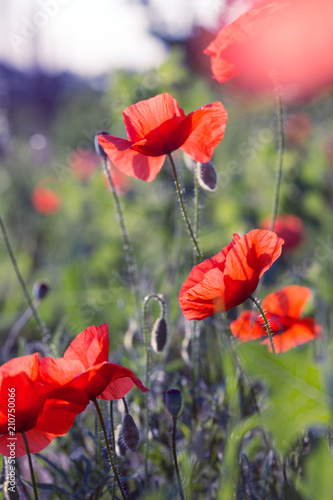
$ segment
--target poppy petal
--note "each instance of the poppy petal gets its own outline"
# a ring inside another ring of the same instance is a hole
[[[235,321],[231,322],[230,327],[233,334],[238,339],[243,342],[259,339],[263,337],[268,334],[257,320],[258,316],[256,312],[245,310],[240,315]]]
[[[320,327],[314,322],[313,318],[304,318],[299,320],[295,320],[289,329],[280,334],[273,335],[273,341],[276,354],[285,352],[290,349],[303,344],[309,341],[313,341],[315,338],[320,336]],[[271,350],[269,339],[265,339],[262,343],[267,345],[268,349]]]
[[[211,158],[215,148],[220,143],[224,136],[227,120],[227,113],[221,102],[218,101],[211,104],[204,106],[198,110],[191,113],[186,117],[191,117],[191,131],[183,145],[179,148],[193,158],[193,160],[203,163],[208,162]]]
[[[15,435],[10,437],[6,434],[0,436],[0,454],[6,456],[11,456],[11,449],[7,445],[11,445],[16,457],[20,457],[27,454],[24,442],[21,433],[16,433]],[[47,447],[52,441],[56,435],[44,433],[35,429],[32,429],[25,432],[29,447],[31,453],[37,453]]]
[[[133,143],[120,139],[119,142],[110,142],[109,138],[112,136],[98,136],[99,143],[103,148],[113,164],[125,175],[149,182],[155,179],[156,176],[163,166],[165,159],[165,155],[152,157],[142,154],[137,151],[130,149]]]
[[[217,254],[214,256],[193,267],[193,268],[185,282],[183,284],[179,294],[179,298],[180,306],[184,315],[188,320],[195,319],[203,319],[215,313],[217,305],[217,300],[212,304],[212,298],[221,297],[224,290],[223,276],[222,274],[224,270],[226,257],[233,245],[240,239],[239,235],[235,234],[232,241]],[[220,272],[211,273],[211,271],[216,270]],[[206,295],[209,294],[210,298]]]
[[[304,287],[295,285],[291,285],[272,293],[265,297],[262,304],[263,308],[273,314],[284,316],[297,319],[301,314],[311,295],[311,289]]]
[[[108,324],[104,323],[99,326],[90,326],[82,332],[78,334],[70,344],[68,348],[65,352],[63,358],[67,360],[79,360],[85,369],[108,360],[109,350],[109,345]]]
[[[257,286],[260,278],[263,274],[281,254],[283,240],[277,236],[274,232],[256,229],[251,231],[242,237],[230,250],[227,256],[225,266],[224,275],[225,288],[226,292],[225,297],[226,310],[242,303],[253,293]]]
[[[179,107],[177,101],[169,93],[163,93],[149,99],[141,101],[125,109],[123,113],[124,121],[127,133],[130,140],[134,142],[140,141],[142,139],[151,132],[161,126],[164,122],[184,115],[184,111]]]

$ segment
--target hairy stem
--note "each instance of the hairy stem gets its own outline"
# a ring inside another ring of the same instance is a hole
[[[139,296],[138,281],[137,268],[134,257],[134,254],[128,230],[125,221],[122,207],[118,193],[110,172],[110,170],[108,167],[107,159],[104,159],[103,164],[104,171],[109,183],[116,207],[116,211],[120,227],[123,240],[123,246],[125,253],[130,279],[131,287],[135,297],[137,309],[139,309],[140,298]]]
[[[180,474],[179,470],[177,457],[176,442],[177,422],[177,418],[173,416],[173,420],[172,441],[172,448],[174,463],[177,479],[179,491],[181,499],[181,500],[185,500],[185,498],[182,486]]]
[[[185,220],[186,225],[190,234],[196,253],[201,262],[203,260],[203,256],[201,252],[198,244],[197,239],[193,231],[191,224],[187,215],[179,183],[177,171],[171,154],[168,154],[172,169],[176,187],[182,214]]]
[[[276,104],[278,124],[278,162],[276,174],[274,193],[274,198],[271,216],[270,225],[270,230],[273,231],[274,229],[275,222],[278,211],[282,173],[284,154],[285,146],[285,142],[283,124],[283,111],[281,93],[280,87],[277,79],[275,75],[271,73],[271,77],[273,81],[275,90]]]
[[[30,472],[34,495],[35,500],[38,500],[38,495],[36,482],[34,472],[31,456],[29,447],[27,439],[24,431],[22,431],[21,434],[23,439],[27,454]]]
[[[270,344],[273,354],[276,354],[273,341],[271,332],[268,321],[262,308],[259,301],[258,301],[251,295],[250,294],[249,298],[255,305],[259,311],[264,321],[266,327],[270,342]]]
[[[9,239],[3,219],[0,214],[0,225],[4,240],[7,251],[12,263],[15,272],[18,280],[21,286],[23,293],[40,331],[42,336],[43,341],[46,346],[51,337],[49,331],[41,319],[33,301],[31,298],[24,280],[19,268]]]
[[[115,466],[110,448],[108,440],[107,432],[106,430],[104,421],[103,416],[97,401],[95,397],[93,400],[92,400],[95,406],[101,425],[108,454],[113,473],[117,483],[123,499],[126,500],[126,497],[127,498],[122,485],[118,474]]]

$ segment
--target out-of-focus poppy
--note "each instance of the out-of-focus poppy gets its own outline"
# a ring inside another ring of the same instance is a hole
[[[31,201],[33,206],[38,213],[45,215],[51,215],[56,213],[60,210],[61,206],[61,199],[58,194],[51,189],[43,186],[39,183],[34,189],[31,196]]]
[[[40,360],[40,369],[43,377],[48,382],[56,383],[61,372],[61,379],[62,383],[67,383],[67,387],[80,390],[83,393],[91,400],[96,398],[108,400],[120,399],[126,395],[135,385],[143,392],[147,392],[148,390],[131,370],[122,366],[108,362],[109,341],[107,324],[103,324],[98,327],[94,326],[89,327],[78,335],[71,343],[62,358],[55,358],[45,357]]]
[[[275,351],[280,353],[319,337],[321,333],[321,327],[313,318],[309,317],[300,318],[305,305],[311,296],[311,292],[308,288],[295,285],[291,285],[270,294],[263,300],[262,305],[271,330]],[[262,316],[253,311],[246,310],[242,312],[238,319],[231,323],[231,330],[234,336],[244,342],[254,340],[260,340],[267,345],[268,349],[271,350],[270,343]]]
[[[274,232],[265,230],[255,229],[240,238],[239,234],[234,234],[233,240],[216,255],[204,261],[193,268],[189,276],[182,286],[179,296],[180,305],[184,315],[189,320],[201,320],[218,312],[223,312],[243,302],[253,293],[257,286],[260,278],[280,255],[283,242]]]
[[[80,148],[73,152],[70,158],[70,165],[73,176],[77,179],[82,182],[88,182],[94,173],[99,162],[99,159],[96,153]]]
[[[284,240],[283,252],[291,250],[297,248],[303,241],[305,237],[304,232],[304,226],[302,220],[298,216],[287,214],[283,214],[276,217],[274,227],[274,232],[280,237]],[[260,224],[261,229],[268,229],[270,225],[270,217],[266,217]]]
[[[114,165],[125,174],[146,181],[152,181],[161,169],[165,160],[165,155],[180,148],[195,160],[204,163],[209,161],[216,147],[223,138],[227,119],[227,114],[221,102],[214,102],[186,115],[177,102],[169,93],[163,93],[147,100],[141,101],[125,109],[123,113],[124,121],[129,140],[103,134],[98,136],[99,143]]]
[[[65,434],[72,425],[76,415],[84,410],[89,402],[85,394],[71,387],[62,388],[60,372],[56,383],[48,382],[39,378],[39,353],[12,359],[0,367],[0,389],[1,393],[0,404],[0,453],[5,456],[17,457],[27,454],[21,432],[25,433],[31,453],[41,452],[57,436]]]
[[[312,124],[310,118],[307,114],[300,112],[290,114],[286,118],[284,128],[286,138],[291,145],[297,146],[304,143],[310,136],[312,129]]]
[[[260,88],[267,83],[267,73],[272,70],[277,72],[277,78],[281,84],[295,84],[301,93],[312,91],[333,81],[333,63],[331,55],[331,49],[333,45],[333,31],[331,27],[331,20],[333,16],[333,4],[331,0],[319,0],[315,2],[311,0],[267,0],[259,3],[228,25],[221,29],[214,41],[205,49],[205,53],[210,56],[213,75],[220,83],[244,72],[249,82]]]

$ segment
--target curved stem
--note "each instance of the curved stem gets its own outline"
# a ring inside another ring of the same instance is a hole
[[[29,466],[34,495],[35,500],[38,500],[38,494],[37,487],[35,479],[32,461],[29,447],[27,439],[24,431],[21,432],[21,433],[27,453]]]
[[[12,263],[15,272],[18,280],[20,284],[24,295],[34,317],[42,336],[43,341],[47,346],[47,342],[51,339],[50,332],[42,321],[38,313],[34,303],[31,298],[24,280],[22,275],[20,271],[11,245],[9,239],[4,222],[0,214],[0,225],[7,251]]]
[[[138,282],[137,267],[134,258],[134,254],[130,239],[129,233],[125,221],[123,211],[118,193],[110,172],[110,170],[108,167],[107,159],[104,159],[103,164],[104,171],[109,183],[115,203],[117,215],[122,235],[123,241],[123,246],[127,262],[130,279],[131,287],[135,297],[136,301],[136,305],[138,309],[140,300],[138,286]]]
[[[283,111],[281,93],[280,87],[277,80],[276,76],[272,73],[271,75],[274,85],[276,101],[276,105],[278,122],[278,162],[276,174],[274,193],[274,198],[271,216],[270,226],[270,230],[273,231],[278,210],[280,191],[282,176],[283,161],[284,157],[285,142],[283,126]]]
[[[187,215],[179,183],[178,176],[174,162],[171,154],[168,154],[168,155],[171,165],[174,177],[177,192],[182,213],[186,223],[189,232],[194,246],[194,248],[201,262],[203,259],[203,257],[198,244],[196,237],[194,233],[190,222]]]
[[[93,400],[92,400],[95,406],[101,425],[108,454],[112,469],[120,491],[122,496],[124,500],[127,498],[123,488],[113,460],[108,440],[107,432],[105,426],[104,420],[100,408],[96,399],[95,397]]]
[[[250,294],[249,298],[256,306],[260,313],[265,323],[270,342],[270,344],[273,354],[276,354],[273,341],[271,332],[268,321],[262,308],[259,302],[251,295]]]
[[[177,457],[176,442],[177,417],[173,417],[173,421],[172,440],[172,447],[174,462],[174,464],[176,472],[178,485],[180,496],[182,500],[185,500],[185,498],[182,486],[180,474],[179,470]]]
[[[161,316],[164,318],[166,313],[166,308],[164,300],[162,296],[158,294],[151,294],[146,296],[143,302],[143,321],[144,339],[146,354],[145,384],[147,388],[149,383],[150,355],[150,348],[148,340],[147,313],[148,304],[151,299],[156,299],[159,303]],[[148,393],[144,393],[145,415],[145,420],[144,443],[145,443],[144,450],[144,469],[145,487],[147,486],[148,472],[148,445],[149,423]]]

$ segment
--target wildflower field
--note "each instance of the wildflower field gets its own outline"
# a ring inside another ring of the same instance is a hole
[[[331,322],[333,301],[333,119],[332,4],[328,1],[260,1],[213,36],[197,55],[209,65],[208,73],[190,66],[183,47],[174,47],[164,65],[144,73],[116,72],[102,91],[82,84],[64,91],[46,127],[39,112],[23,102],[8,115],[8,136],[0,153],[0,356],[0,446],[1,460],[0,497],[5,499],[288,500],[331,500],[333,493],[332,417],[333,395]]]

